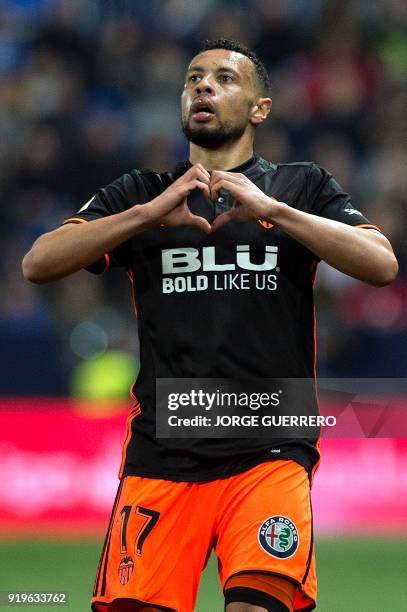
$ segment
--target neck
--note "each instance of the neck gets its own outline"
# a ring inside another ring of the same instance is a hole
[[[218,170],[226,171],[242,164],[253,156],[253,143],[252,139],[245,141],[242,139],[237,142],[229,143],[218,149],[206,149],[190,142],[190,151],[189,160],[191,164],[201,163],[207,171]]]

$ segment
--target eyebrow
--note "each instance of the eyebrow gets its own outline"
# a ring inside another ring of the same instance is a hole
[[[217,73],[221,73],[226,72],[230,73],[238,78],[241,78],[241,76],[237,71],[232,68],[225,66],[220,66],[214,71]],[[203,73],[206,71],[204,67],[197,65],[199,66],[195,66],[188,68],[187,73],[194,72],[198,72]]]

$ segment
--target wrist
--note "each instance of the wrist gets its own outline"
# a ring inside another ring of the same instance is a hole
[[[286,203],[277,201],[274,197],[268,197],[267,207],[266,220],[271,222],[274,225],[278,225],[280,221],[284,219],[287,213],[291,208]]]
[[[135,205],[132,209],[137,220],[137,224],[140,232],[154,227],[159,224],[156,212],[151,202],[140,205]]]

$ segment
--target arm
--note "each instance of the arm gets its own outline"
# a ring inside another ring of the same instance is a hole
[[[270,202],[270,213],[266,218],[306,247],[331,266],[350,276],[375,286],[385,286],[394,280],[398,271],[398,264],[389,241],[377,231],[350,226],[340,222],[320,217],[294,209],[284,204],[274,201]]]
[[[210,225],[206,220],[190,213],[186,201],[187,197],[192,190],[199,188],[209,196],[209,174],[200,164],[196,164],[155,199],[141,206],[136,205],[122,212],[87,222],[68,224],[39,237],[24,258],[22,264],[23,274],[26,279],[36,283],[44,283],[60,279],[90,265],[121,244],[139,233],[162,223],[169,226],[178,225],[194,225],[203,231],[210,232]]]
[[[149,219],[145,206],[135,206],[126,211],[92,221],[75,224],[69,223],[51,232],[44,234],[37,239],[30,250],[23,259],[22,266],[24,277],[34,283],[44,283],[60,279],[90,265],[125,241],[148,227]]]
[[[350,226],[340,222],[297,210],[268,196],[242,174],[230,173],[217,171],[212,173],[210,186],[212,198],[216,197],[221,188],[228,190],[235,199],[235,205],[231,210],[217,217],[211,226],[213,231],[232,219],[250,220],[267,219],[329,264],[348,275],[375,286],[385,286],[394,280],[398,271],[398,265],[389,241],[377,231]]]

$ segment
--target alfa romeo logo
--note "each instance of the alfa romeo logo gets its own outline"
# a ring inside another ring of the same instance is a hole
[[[299,545],[299,537],[297,529],[294,523],[287,517],[280,515],[275,515],[265,520],[260,527],[258,535],[259,542],[262,548],[269,554],[274,557],[282,559],[287,559],[295,554]]]

